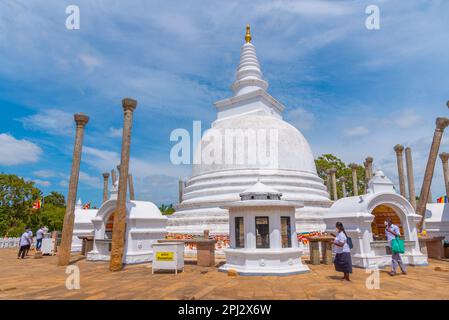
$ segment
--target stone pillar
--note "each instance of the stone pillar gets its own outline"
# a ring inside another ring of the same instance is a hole
[[[128,177],[129,196],[130,201],[131,200],[135,200],[134,188],[133,183],[133,179],[132,174],[129,174]]]
[[[411,154],[411,149],[412,148],[409,147],[405,148],[406,165],[407,171],[408,184],[409,196],[409,200],[415,210],[416,208],[416,196],[415,192],[414,179],[413,166]]]
[[[108,185],[109,173],[103,173],[104,182],[103,189],[103,203],[107,201],[108,199]]]
[[[352,163],[348,166],[352,169],[352,173],[353,191],[353,195],[356,196],[358,195],[358,186],[357,171],[358,165],[354,163]]]
[[[342,192],[343,198],[347,196],[346,191],[346,181],[347,181],[346,177],[342,177],[339,179],[342,185]]]
[[[331,180],[331,176],[330,169],[326,169],[328,170],[325,170],[325,172],[327,176],[326,184],[328,193],[329,193],[329,198],[332,199],[332,191]]]
[[[178,182],[178,199],[179,203],[181,203],[183,199],[183,195],[184,183],[182,179],[179,179]]]
[[[122,138],[121,160],[120,167],[116,211],[114,218],[110,264],[110,271],[120,271],[123,266],[123,257],[125,241],[126,222],[127,180],[129,167],[131,136],[133,113],[137,105],[137,101],[129,98],[122,99],[122,104],[124,111],[124,120]]]
[[[421,221],[418,226],[420,230],[422,229],[424,221],[426,206],[428,199],[432,180],[436,161],[442,137],[444,130],[449,124],[449,119],[444,117],[438,117],[436,120],[436,126],[429,154],[422,185],[416,212],[422,216]]]
[[[368,177],[367,181],[370,181],[373,177],[373,165],[372,167],[373,162],[373,158],[371,157],[367,157],[365,160],[367,165],[367,169]]]
[[[445,185],[446,196],[449,196],[449,170],[448,165],[449,153],[444,152],[439,155],[441,160],[442,160],[443,168],[444,181]]]
[[[332,184],[332,188],[333,200],[336,201],[338,199],[337,192],[336,175],[337,169],[335,168],[331,168],[330,171]]]
[[[85,125],[89,122],[89,117],[84,114],[80,113],[73,116],[76,124],[75,142],[72,161],[71,173],[68,192],[66,210],[64,218],[58,263],[61,266],[65,266],[69,264],[70,260],[74,221],[75,216],[74,213],[77,191],[79,176],[82,148]]]
[[[113,186],[116,184],[117,180],[116,172],[115,169],[112,169],[111,172],[112,182]]]
[[[403,156],[403,152],[404,148],[402,145],[398,144],[394,146],[394,150],[396,153],[398,172],[399,181],[400,193],[403,197],[406,197],[405,177],[404,173]]]
[[[369,173],[368,164],[366,161],[362,164],[364,165],[365,173],[365,193],[367,193],[368,189]]]

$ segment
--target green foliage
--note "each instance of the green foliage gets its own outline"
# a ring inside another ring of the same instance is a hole
[[[175,211],[172,204],[168,205],[162,204],[159,207],[159,209],[163,215],[170,215],[174,213]]]
[[[38,218],[39,217],[36,227],[40,225],[44,225],[50,230],[57,230],[61,231],[62,229],[65,212],[65,207],[57,206],[47,203],[39,210]]]
[[[61,193],[53,191],[49,193],[51,194],[44,197],[44,202],[46,205],[50,204],[56,207],[64,207],[66,206],[64,197]]]
[[[42,192],[34,186],[34,182],[25,180],[15,175],[7,174],[0,174],[0,236],[18,237],[28,225],[34,232],[42,225],[46,225],[50,230],[62,230],[62,225],[65,212],[65,204],[64,197],[60,194],[56,192],[52,192],[44,198],[43,207],[37,210],[32,209],[34,200],[42,199]]]
[[[347,165],[343,161],[337,157],[331,154],[323,154],[322,156],[318,157],[315,161],[316,166],[318,175],[323,179],[325,184],[327,184],[328,175],[326,174],[326,170],[332,168],[332,167],[337,169],[336,175],[337,183],[337,192],[338,198],[343,197],[342,184],[339,180],[342,176],[346,178],[346,192],[347,196],[352,196],[353,192],[352,169]],[[357,182],[359,194],[365,193],[365,170],[363,165],[358,165],[357,170]]]

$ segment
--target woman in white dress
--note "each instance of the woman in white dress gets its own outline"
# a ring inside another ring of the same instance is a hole
[[[352,273],[352,263],[349,244],[348,243],[348,237],[341,222],[336,222],[336,231],[337,233],[333,242],[334,246],[334,250],[333,250],[335,254],[334,263],[336,271],[343,272],[344,274],[342,280],[350,281],[349,274]]]

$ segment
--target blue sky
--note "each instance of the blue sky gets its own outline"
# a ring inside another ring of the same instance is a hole
[[[216,116],[213,102],[230,96],[246,22],[251,24],[254,44],[271,94],[287,106],[283,117],[300,129],[308,140],[315,155],[332,152],[347,162],[361,162],[369,155],[374,157],[374,167],[382,169],[397,184],[396,162],[393,146],[398,143],[412,147],[417,193],[420,187],[436,116],[449,116],[445,103],[449,98],[449,19],[449,2],[420,0],[401,1],[123,1],[20,1],[4,0],[0,4],[0,171],[19,175],[35,181],[45,193],[56,189],[66,195],[73,142],[73,113],[83,112],[91,116],[86,131],[78,196],[99,206],[101,199],[101,174],[118,164],[121,140],[122,112],[121,99],[128,95],[139,101],[134,120],[131,169],[135,180],[137,198],[162,203],[177,202],[177,178],[190,176],[190,167],[170,165],[169,153],[173,143],[168,138],[174,128],[192,129],[192,120],[202,120],[204,130]],[[80,7],[80,30],[67,30],[65,7],[74,3]],[[367,30],[365,9],[370,3],[380,7],[380,30]],[[444,192],[441,164],[438,158],[432,189],[434,198]],[[441,151],[449,151],[449,140],[444,137]]]

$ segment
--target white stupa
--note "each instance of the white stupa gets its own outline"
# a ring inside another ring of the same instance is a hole
[[[241,50],[240,60],[235,81],[232,85],[233,96],[215,103],[217,110],[217,118],[212,124],[211,128],[204,133],[195,155],[192,176],[187,182],[183,195],[183,200],[177,207],[177,212],[168,220],[168,231],[173,233],[190,234],[202,234],[205,229],[209,229],[212,234],[228,234],[228,210],[220,208],[231,202],[239,200],[239,193],[253,185],[258,179],[266,185],[282,192],[284,201],[302,201],[305,207],[296,211],[297,232],[320,231],[326,229],[322,217],[331,205],[327,191],[322,179],[318,177],[312,152],[307,141],[299,130],[282,119],[282,114],[285,107],[267,92],[268,83],[263,79],[255,48],[251,41],[249,26],[247,26],[246,41]],[[242,139],[232,137],[242,132]]]

